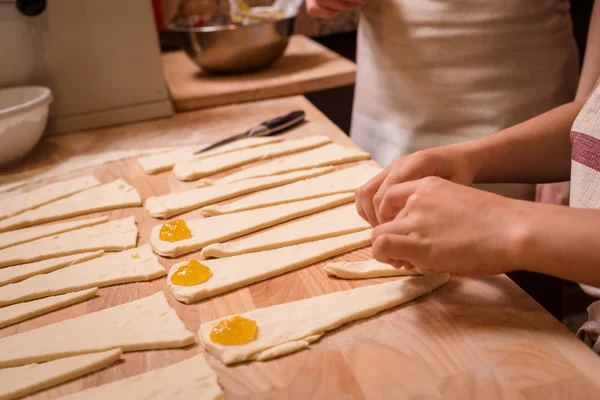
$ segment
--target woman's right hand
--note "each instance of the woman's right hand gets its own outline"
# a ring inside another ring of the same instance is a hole
[[[390,189],[395,185],[409,181],[417,180],[430,176],[440,177],[464,185],[472,185],[474,178],[474,172],[467,160],[465,153],[460,150],[460,145],[455,145],[421,151],[408,155],[399,157],[387,168],[356,191],[356,205],[359,215],[374,227],[394,219],[401,209],[393,200]]]
[[[355,10],[362,8],[366,0],[307,0],[306,5],[308,14],[313,17],[328,18],[333,17],[341,12]]]

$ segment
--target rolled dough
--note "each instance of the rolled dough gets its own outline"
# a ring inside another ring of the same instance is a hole
[[[208,218],[203,218],[185,221],[192,234],[191,238],[173,242],[164,241],[159,239],[160,230],[163,224],[158,225],[153,228],[150,235],[150,243],[154,252],[167,257],[177,257],[201,249],[210,244],[234,238],[296,218],[327,209],[350,202],[355,198],[353,193],[334,195],[320,198],[285,204],[254,210]]]
[[[79,229],[39,239],[0,250],[0,267],[10,266],[74,254],[99,250],[112,251],[122,251],[136,246],[138,232],[134,216],[93,226]]]
[[[81,191],[87,189],[100,185],[100,182],[92,176],[86,176],[76,179],[50,184],[35,190],[0,199],[0,220],[16,215],[26,210],[32,209],[51,202],[71,195]]]
[[[100,257],[104,254],[104,251],[97,251],[95,252],[81,253],[62,257],[54,258],[36,262],[8,267],[0,269],[0,287],[7,284],[20,281],[35,275],[51,272],[62,268]]]
[[[29,241],[73,230],[106,222],[109,220],[107,216],[102,217],[94,218],[40,226],[38,227],[31,227],[3,233],[0,233],[0,249],[1,249]]]
[[[171,267],[167,281],[170,292],[178,300],[188,304],[217,295],[309,265],[345,252],[368,246],[371,241],[371,231],[367,230],[341,236],[261,252],[246,254],[215,260],[203,260],[202,263],[211,269],[213,276],[204,283],[193,286],[181,286],[173,284],[169,278],[186,262],[176,264]]]
[[[317,147],[332,142],[328,137],[318,135],[305,138],[286,141],[253,148],[240,150],[233,153],[227,153],[207,158],[197,159],[179,162],[175,166],[173,170],[178,179],[187,181],[197,179],[224,171],[256,161],[271,158],[278,156],[302,151]]]
[[[207,363],[204,355],[200,354],[186,360],[171,365],[94,388],[89,389],[61,398],[61,400],[95,400],[118,399],[148,399],[165,400],[169,399],[190,400],[216,400],[225,398],[218,383],[216,374]]]
[[[175,149],[168,152],[139,158],[138,162],[146,174],[155,174],[172,169],[176,163],[186,160],[207,158],[213,156],[247,148],[250,148],[283,141],[283,137],[278,136],[268,137],[249,138],[241,140],[195,155],[195,152],[207,146],[206,145],[190,146]]]
[[[311,170],[293,172],[288,174],[282,174],[277,176],[257,178],[229,184],[207,186],[178,193],[173,193],[161,196],[151,197],[146,200],[145,207],[149,215],[156,218],[166,218],[198,208],[202,206],[260,190],[273,187],[308,178],[324,174],[333,170],[332,168],[316,168]]]
[[[349,192],[353,192],[374,176],[381,172],[381,168],[370,165],[360,165],[353,167],[340,170],[324,175],[251,194],[241,199],[222,205],[214,205],[203,207],[200,212],[209,215],[216,215],[230,213],[278,204],[330,195],[338,193]]]
[[[108,351],[69,357],[40,364],[30,364],[22,366],[10,368],[0,369],[0,382],[2,382],[0,389],[0,400],[15,399],[48,388],[109,366],[121,358],[122,353],[121,349],[108,350]]]
[[[195,343],[195,336],[188,331],[173,309],[168,304],[163,292],[158,292],[153,295],[127,303],[46,326],[0,339],[0,368],[22,365],[37,362],[41,362],[81,354],[103,351],[120,347],[124,352],[145,350],[183,347]]]
[[[226,257],[298,244],[346,234],[368,229],[370,228],[370,224],[364,220],[357,214],[355,205],[351,204],[334,210],[318,214],[299,221],[276,227],[270,230],[233,242],[215,243],[202,249],[202,257]]]
[[[89,289],[45,298],[41,299],[13,305],[0,308],[0,328],[24,321],[31,318],[81,302],[90,298],[96,295],[98,288],[94,287]]]
[[[311,150],[274,160],[254,167],[250,167],[229,175],[222,179],[223,182],[233,182],[254,177],[274,175],[287,172],[323,166],[328,166],[350,162],[369,159],[370,154],[357,148],[345,147],[335,143],[331,143],[321,147]]]
[[[25,280],[0,287],[0,307],[21,302],[94,287],[101,287],[130,282],[151,280],[165,275],[166,272],[153,253],[149,245],[145,245],[137,248],[117,253],[110,254],[88,261],[67,267],[45,274],[36,275]]]
[[[344,262],[328,263],[322,269],[329,275],[345,279],[364,279],[382,277],[398,276],[421,275],[425,274],[420,269],[416,268],[408,270],[401,268],[395,268],[388,264],[382,263],[374,259],[360,262]]]
[[[256,339],[243,345],[227,346],[214,343],[210,338],[210,332],[221,320],[230,318],[230,316],[202,324],[198,333],[202,343],[209,352],[227,365],[248,360],[257,360],[262,361],[291,353],[307,347],[312,342],[317,340],[327,331],[335,329],[349,322],[368,317],[410,301],[433,291],[445,284],[449,279],[449,274],[434,274],[423,277],[416,277],[348,290],[265,308],[256,309],[240,315],[246,318],[256,321],[258,326],[258,334]]]
[[[105,210],[141,205],[142,201],[140,196],[136,189],[129,185],[120,178],[108,184],[103,185],[80,192],[70,196],[8,218],[0,221],[0,231],[6,231],[52,221]]]

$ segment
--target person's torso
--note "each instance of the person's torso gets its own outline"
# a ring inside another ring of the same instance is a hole
[[[358,67],[352,131],[353,137],[381,163],[387,164],[397,156],[425,148],[434,147],[483,136],[517,123],[573,98],[578,74],[577,53],[571,29],[568,0],[367,0],[361,19],[358,38]]]

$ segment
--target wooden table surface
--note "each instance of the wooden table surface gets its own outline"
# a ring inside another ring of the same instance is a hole
[[[164,73],[177,111],[189,110],[300,94],[354,84],[356,69],[355,64],[305,36],[295,35],[291,39],[284,55],[272,65],[261,71],[239,75],[219,76],[206,74],[181,51],[162,55]]]
[[[254,362],[227,368],[209,355],[209,363],[216,370],[227,399],[382,399],[386,398],[483,399],[577,399],[598,397],[597,373],[600,369],[600,360],[560,324],[505,276],[479,278],[453,277],[449,283],[431,295],[373,317],[350,324],[327,334],[307,350],[264,363]],[[350,140],[305,99],[300,96],[180,114],[169,120],[156,121],[59,137],[37,150],[37,159],[49,148],[60,148],[63,153],[107,151],[117,148],[150,147],[175,141],[183,143],[212,141],[264,119],[298,108],[306,110],[311,122],[286,135],[290,137],[302,136],[315,129],[343,144],[351,144]],[[385,281],[385,279],[349,281],[326,277],[320,263],[192,305],[180,304],[167,292],[165,277],[149,282],[125,284],[101,289],[97,298],[0,330],[3,337],[117,305],[165,290],[169,302],[189,329],[196,333],[201,323],[230,314]],[[125,353],[124,361],[98,372],[42,392],[31,398],[49,399],[168,365],[203,351],[202,347],[197,344],[185,349]],[[93,171],[104,183],[121,176],[137,188],[144,198],[190,187],[194,184],[180,182],[169,173],[146,177],[133,159],[96,167]],[[142,207],[109,212],[112,219],[135,215],[140,229],[140,244],[146,243],[152,226],[161,222],[148,217]],[[334,258],[337,260],[362,260],[369,257],[369,250],[365,249]],[[168,269],[175,261],[161,258],[162,265]],[[93,172],[88,170],[72,173],[73,177]],[[197,211],[185,215],[198,216]]]

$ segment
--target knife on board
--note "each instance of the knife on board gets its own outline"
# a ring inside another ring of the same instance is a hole
[[[305,119],[305,112],[301,110],[297,110],[289,113],[263,122],[249,129],[245,132],[225,139],[208,146],[194,153],[197,154],[214,149],[223,145],[247,138],[254,137],[261,137],[274,135],[302,123]]]

